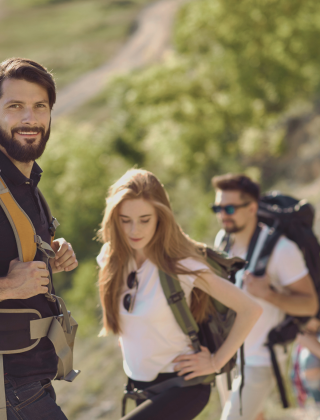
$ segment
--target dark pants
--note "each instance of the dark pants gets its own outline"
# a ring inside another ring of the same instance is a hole
[[[50,382],[46,381],[42,381],[40,382],[35,382],[15,388],[9,383],[5,383],[7,406],[7,416],[8,420],[67,420],[67,418],[56,403],[56,397],[55,392]]]
[[[138,405],[138,407],[121,419],[123,420],[192,420],[200,413],[209,401],[210,393],[211,389],[210,385],[197,385],[182,388],[174,387],[160,394],[153,396],[149,399]],[[157,380],[152,382],[139,382],[128,380],[133,383],[135,387],[142,390],[152,385],[161,381]],[[171,374],[160,374],[158,378],[164,378],[172,376]]]

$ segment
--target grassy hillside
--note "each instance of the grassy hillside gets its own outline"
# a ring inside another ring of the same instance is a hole
[[[40,62],[54,73],[58,88],[63,86],[87,71],[95,68],[103,63],[113,56],[134,28],[134,21],[141,8],[152,1],[148,0],[12,0],[1,0],[0,27],[0,61],[13,56],[20,56],[30,58]]]

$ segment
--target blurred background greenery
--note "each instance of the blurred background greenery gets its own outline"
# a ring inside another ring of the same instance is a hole
[[[162,62],[114,79],[98,96],[69,115],[54,121],[51,139],[40,163],[44,171],[41,188],[60,224],[58,235],[67,238],[73,245],[79,261],[79,268],[73,273],[56,275],[55,282],[57,293],[62,294],[80,324],[82,350],[77,357],[82,362],[92,350],[85,338],[98,332],[100,313],[96,288],[97,272],[95,259],[101,246],[95,238],[101,221],[108,187],[128,169],[136,165],[154,171],[168,190],[177,219],[187,233],[194,238],[212,245],[218,226],[208,206],[215,199],[210,184],[210,178],[218,173],[243,171],[262,183],[263,190],[276,186],[289,193],[308,197],[319,209],[320,163],[319,120],[320,59],[319,50],[320,28],[320,8],[315,0],[192,0],[184,3],[177,15],[172,36],[172,47],[165,52]],[[0,0],[0,60],[13,56],[26,56],[40,62],[53,72],[59,89],[89,70],[96,68],[112,56],[135,29],[136,18],[141,8],[151,2],[147,0]],[[80,413],[108,392],[110,405],[101,406],[100,414],[91,413],[91,418],[104,414],[109,419],[118,418],[112,402],[120,391],[97,376],[89,398],[75,390],[67,408],[69,417],[81,420]],[[99,365],[99,357],[113,353],[113,369],[120,367],[120,356],[115,354],[116,342],[111,337],[105,341],[93,341],[97,350],[95,362]],[[208,408],[198,419],[218,418],[219,409]],[[118,385],[121,381],[109,366],[111,375]],[[66,387],[59,384],[62,396]]]
[[[60,223],[59,233],[73,243],[81,265],[74,274],[61,276],[57,281],[58,291],[62,293],[67,289],[78,292],[85,284],[89,266],[93,266],[100,245],[93,239],[100,223],[107,189],[126,169],[136,165],[152,170],[166,186],[179,222],[188,234],[198,240],[212,244],[217,227],[215,219],[208,209],[214,198],[210,184],[211,177],[217,173],[243,171],[262,182],[264,188],[271,187],[281,176],[282,166],[276,164],[291,146],[286,123],[291,115],[308,112],[317,102],[320,77],[320,55],[316,53],[320,34],[320,10],[313,1],[242,1],[201,0],[188,2],[179,12],[173,34],[173,50],[168,52],[164,62],[115,79],[98,97],[78,109],[69,116],[54,123],[52,139],[41,161],[45,174],[41,185]],[[87,321],[92,312],[92,320],[96,320],[96,312],[92,306],[85,314]]]

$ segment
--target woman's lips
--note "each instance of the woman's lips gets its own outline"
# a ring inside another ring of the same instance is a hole
[[[130,238],[131,241],[136,242],[140,241],[144,238]]]

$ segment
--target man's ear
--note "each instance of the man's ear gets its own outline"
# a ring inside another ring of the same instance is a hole
[[[258,211],[258,202],[256,201],[252,201],[249,206],[249,209],[252,214],[252,215],[256,215]]]

